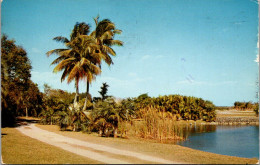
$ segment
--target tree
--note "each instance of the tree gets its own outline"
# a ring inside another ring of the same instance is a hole
[[[108,19],[105,19],[99,22],[99,16],[98,16],[94,19],[96,26],[95,30],[89,35],[95,40],[95,42],[97,46],[99,48],[95,50],[100,56],[99,62],[94,64],[98,64],[101,69],[101,60],[104,60],[109,66],[112,64],[113,64],[112,58],[109,56],[116,56],[116,52],[110,47],[114,45],[123,46],[123,42],[119,40],[114,40],[115,33],[116,34],[121,34],[122,31],[118,29],[116,29],[115,24]],[[89,81],[87,81],[86,97],[84,105],[83,110],[86,110],[87,106],[87,102],[89,95]]]
[[[119,40],[115,40],[114,37],[117,34],[121,34],[122,31],[116,28],[115,24],[108,19],[104,19],[101,21],[99,21],[99,16],[97,16],[94,20],[96,25],[96,29],[89,35],[92,36],[96,41],[97,45],[99,45],[101,50],[102,55],[103,53],[102,59],[109,65],[113,64],[113,62],[111,56],[116,56],[116,52],[110,47],[116,45],[119,46],[123,46],[123,42]]]
[[[12,125],[15,121],[15,117],[23,110],[23,106],[28,100],[24,99],[25,93],[29,88],[30,84],[30,79],[31,75],[30,72],[32,67],[31,66],[30,61],[25,50],[21,46],[17,46],[14,40],[8,40],[8,37],[4,34],[1,39],[1,46],[2,44],[1,53],[1,88],[2,122],[3,126]]]
[[[101,100],[103,101],[108,97],[107,94],[108,89],[109,85],[107,83],[103,83],[100,91],[99,92],[101,96]]]
[[[34,83],[30,80],[29,83],[29,89],[23,93],[23,108],[25,111],[25,112],[23,111],[21,115],[26,115],[26,117],[31,116],[38,117],[38,116],[41,112],[43,108],[42,106],[43,102],[43,95],[39,90],[38,85]]]

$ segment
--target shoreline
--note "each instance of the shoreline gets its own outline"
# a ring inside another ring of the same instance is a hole
[[[121,149],[126,148],[132,151],[135,151],[143,153],[148,153],[152,156],[157,156],[161,157],[165,159],[173,160],[181,162],[184,160],[188,163],[197,164],[197,163],[202,164],[238,164],[242,162],[250,164],[254,164],[259,160],[256,158],[248,158],[233,156],[223,155],[194,149],[176,144],[158,143],[154,142],[150,142],[143,139],[137,139],[133,138],[125,139],[118,138],[114,139],[115,138],[110,138],[98,137],[92,134],[86,134],[79,132],[59,131],[57,126],[41,125],[37,124],[36,126],[40,128],[66,136],[77,139],[82,140],[86,140],[95,143],[111,146]]]
[[[259,119],[258,117],[250,116],[229,116],[225,117],[217,117],[217,118],[216,122],[212,122],[212,124],[221,125],[258,125],[259,127]]]

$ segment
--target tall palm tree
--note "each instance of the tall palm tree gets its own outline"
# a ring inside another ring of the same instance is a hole
[[[102,55],[103,53],[102,59],[109,65],[113,64],[113,62],[111,58],[111,54],[112,56],[116,56],[116,52],[110,47],[115,45],[119,46],[123,46],[123,42],[119,40],[115,40],[114,37],[117,34],[121,34],[122,31],[116,28],[115,24],[108,19],[104,19],[101,21],[97,20],[99,19],[99,16],[98,16],[94,19],[96,26],[95,30],[89,35],[92,36],[96,41],[97,45],[99,45],[101,50]]]
[[[82,67],[86,66],[91,63],[90,61],[85,58],[83,58],[82,51],[86,49],[87,45],[82,44],[82,40],[78,39],[81,35],[85,35],[86,36],[89,32],[90,26],[83,22],[81,23],[76,23],[72,32],[70,36],[70,40],[65,37],[59,36],[54,38],[55,41],[64,43],[66,47],[65,49],[54,49],[46,53],[48,57],[49,56],[53,54],[57,54],[59,57],[52,62],[51,65],[58,64],[54,69],[54,72],[57,72],[63,70],[63,75],[62,73],[61,81],[65,80],[66,76],[69,84],[72,80],[75,80],[76,96],[75,94],[74,104],[74,108],[78,101],[79,93],[78,84],[80,79],[82,79],[87,75],[90,82],[91,80],[91,74],[86,72],[90,72],[91,70],[97,74],[100,72],[95,66],[91,65],[87,67],[83,68]],[[86,42],[84,43],[88,43],[90,42]]]
[[[95,49],[97,54],[99,55],[100,59],[101,60],[94,64],[98,64],[101,69],[101,63],[103,59],[109,66],[114,63],[113,62],[111,56],[116,56],[116,52],[110,47],[114,45],[123,46],[123,42],[119,40],[114,40],[115,33],[116,34],[121,34],[122,31],[116,28],[115,24],[108,19],[105,19],[99,22],[99,16],[98,16],[94,19],[96,26],[95,30],[89,35],[95,40],[96,44],[97,47],[98,45],[98,49]],[[87,103],[89,95],[89,81],[87,81],[86,97],[84,105],[83,110],[86,110],[87,106]]]

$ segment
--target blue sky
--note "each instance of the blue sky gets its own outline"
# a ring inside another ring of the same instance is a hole
[[[87,22],[94,28],[93,18],[100,14],[100,19],[108,18],[116,24],[117,28],[123,30],[122,34],[116,37],[124,42],[124,47],[113,47],[117,54],[113,59],[115,64],[110,67],[103,64],[102,73],[91,85],[90,92],[93,96],[97,96],[103,81],[109,84],[109,94],[119,98],[134,97],[147,92],[150,96],[177,94],[194,96],[213,101],[214,105],[232,105],[236,101],[257,101],[256,96],[257,88],[256,83],[258,79],[258,64],[254,61],[258,52],[257,44],[258,38],[258,3],[253,0],[146,0],[47,0],[3,0],[1,8],[1,33],[7,34],[10,39],[15,39],[17,44],[22,46],[27,52],[32,64],[32,79],[43,91],[43,84],[47,83],[52,87],[74,92],[74,83],[69,84],[60,82],[61,73],[56,74],[52,72],[54,67],[49,65],[57,56],[48,57],[44,54],[51,49],[62,48],[63,45],[52,40],[56,36],[69,36],[73,27],[76,22]],[[85,92],[86,82],[82,81],[80,85],[80,92]]]

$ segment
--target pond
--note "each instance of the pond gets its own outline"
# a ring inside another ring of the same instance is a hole
[[[186,141],[178,142],[177,144],[191,148],[208,152],[216,153],[218,154],[234,156],[250,158],[259,158],[259,126],[227,126],[205,125],[189,126],[185,127],[184,132],[186,135],[187,139]]]

